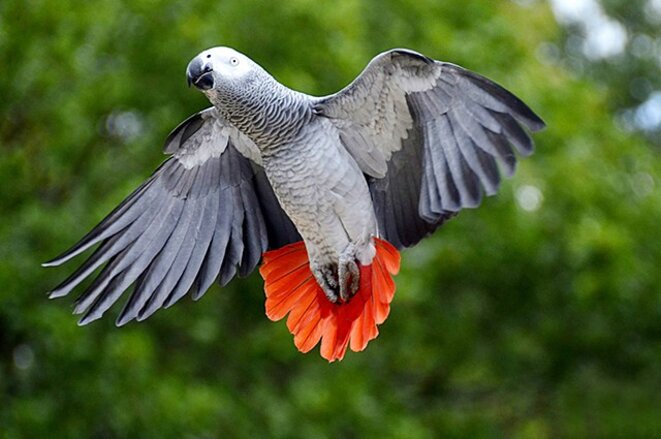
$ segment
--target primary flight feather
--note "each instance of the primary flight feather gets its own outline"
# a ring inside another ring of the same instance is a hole
[[[307,352],[321,341],[321,355],[330,361],[342,359],[347,347],[360,352],[378,333],[378,327],[387,317],[396,286],[391,277],[399,271],[399,249],[416,244],[461,209],[479,206],[483,194],[493,195],[499,187],[501,170],[511,176],[516,163],[514,151],[524,156],[531,153],[534,145],[527,131],[541,130],[545,123],[517,97],[493,82],[460,66],[434,60],[410,50],[394,49],[376,56],[350,85],[329,97],[314,97],[286,88],[247,56],[224,46],[203,51],[187,65],[187,81],[205,94],[213,105],[187,119],[169,134],[163,151],[171,155],[154,174],[73,247],[44,266],[56,266],[99,244],[82,266],[50,292],[50,297],[63,297],[103,264],[103,269],[76,301],[75,313],[82,314],[81,325],[99,318],[131,285],[135,286],[116,323],[145,319],[160,308],[169,307],[190,291],[194,299],[199,299],[216,279],[225,286],[236,274],[247,275],[263,260],[260,272],[265,279],[266,315],[276,321],[288,315],[287,325],[299,350]]]

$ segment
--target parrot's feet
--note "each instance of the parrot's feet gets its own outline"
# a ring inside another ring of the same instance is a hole
[[[343,302],[347,302],[350,298],[354,296],[358,290],[360,278],[360,270],[353,256],[349,258],[343,258],[341,255],[338,269],[339,289],[339,294],[340,298]]]
[[[311,266],[311,270],[322,290],[330,302],[335,303],[337,302],[339,297],[338,290],[339,286],[337,272],[338,274],[337,266],[333,264],[327,265],[320,265],[312,263]]]
[[[338,264],[311,264],[311,270],[324,293],[330,302],[335,303],[346,303],[357,293],[360,283],[360,270],[355,258],[355,248],[351,243],[340,255]]]

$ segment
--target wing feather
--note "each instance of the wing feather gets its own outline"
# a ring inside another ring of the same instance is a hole
[[[186,294],[192,287],[197,276],[200,271],[206,255],[210,246],[214,231],[214,226],[217,220],[218,210],[218,197],[212,197],[211,202],[205,206],[205,210],[202,214],[203,221],[200,224],[198,233],[195,238],[195,246],[190,257],[185,270],[177,284],[176,288],[172,290],[164,304],[164,307],[170,307]]]
[[[117,324],[122,325],[134,319],[144,320],[160,308],[171,306],[192,289],[193,299],[199,299],[216,279],[224,286],[237,274],[246,275],[253,271],[259,262],[262,253],[275,243],[285,245],[296,240],[298,235],[293,225],[280,207],[260,165],[261,160],[255,147],[233,127],[222,120],[214,109],[207,109],[187,119],[167,137],[165,150],[172,155],[137,189],[74,246],[45,265],[52,266],[59,265],[100,243],[98,247],[86,261],[50,293],[50,297],[65,296],[103,265],[101,270],[76,301],[74,312],[83,315],[79,323],[85,324],[99,318],[133,285],[133,290],[118,317]]]
[[[377,55],[350,85],[336,94],[318,99],[315,104],[316,113],[331,120],[339,132],[344,145],[368,178],[379,223],[385,238],[398,247],[413,245],[463,208],[474,208],[480,204],[483,194],[492,195],[497,192],[501,180],[499,166],[507,176],[512,176],[516,163],[515,150],[524,157],[533,152],[533,142],[527,131],[537,131],[545,126],[543,121],[517,97],[491,80],[456,65],[432,60],[420,54],[404,49],[396,49]],[[414,168],[417,190],[398,190],[402,185],[410,189],[412,174],[397,171],[402,165]],[[421,153],[421,161],[413,154],[400,153],[407,149],[415,149]],[[418,208],[411,213],[409,196],[415,197]]]

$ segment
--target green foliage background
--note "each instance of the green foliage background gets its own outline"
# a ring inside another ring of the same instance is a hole
[[[170,1],[158,0],[71,2],[4,0],[0,4],[0,344],[0,437],[185,437],[387,437],[418,438],[451,437],[651,437],[661,434],[661,243],[660,153],[641,138],[618,129],[608,109],[617,91],[575,75],[540,54],[540,44],[562,38],[547,3],[480,0],[448,1],[417,0],[283,1]],[[231,45],[252,57],[287,85],[316,95],[333,92],[348,83],[377,52],[394,47],[410,47],[438,59],[454,62],[491,77],[518,94],[547,121],[549,128],[536,136],[537,154],[521,163],[516,176],[477,210],[465,211],[420,246],[405,252],[392,314],[366,351],[329,365],[315,353],[298,354],[283,322],[274,324],[265,317],[260,276],[234,281],[225,290],[214,286],[198,304],[188,299],[140,324],[115,329],[113,315],[83,328],[70,313],[72,298],[49,302],[44,294],[74,268],[42,269],[38,265],[74,242],[138,184],[163,160],[159,147],[169,130],[190,114],[208,105],[202,95],[185,87],[184,66],[199,50],[216,45]],[[515,200],[525,186],[538,188],[544,199],[537,210],[525,211]],[[127,116],[135,129],[121,132],[107,122]]]

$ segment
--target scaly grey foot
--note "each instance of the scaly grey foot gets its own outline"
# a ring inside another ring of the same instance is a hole
[[[344,302],[346,302],[357,293],[359,287],[360,275],[359,268],[355,260],[355,246],[350,243],[341,254],[339,260],[338,273],[339,293],[340,299]]]
[[[342,301],[346,302],[358,292],[360,276],[359,268],[356,262],[353,259],[340,263],[339,268],[338,275],[340,287],[339,296]]]
[[[338,280],[336,268],[334,265],[323,265],[312,264],[311,270],[322,290],[330,302],[335,303],[339,300],[338,286]]]

